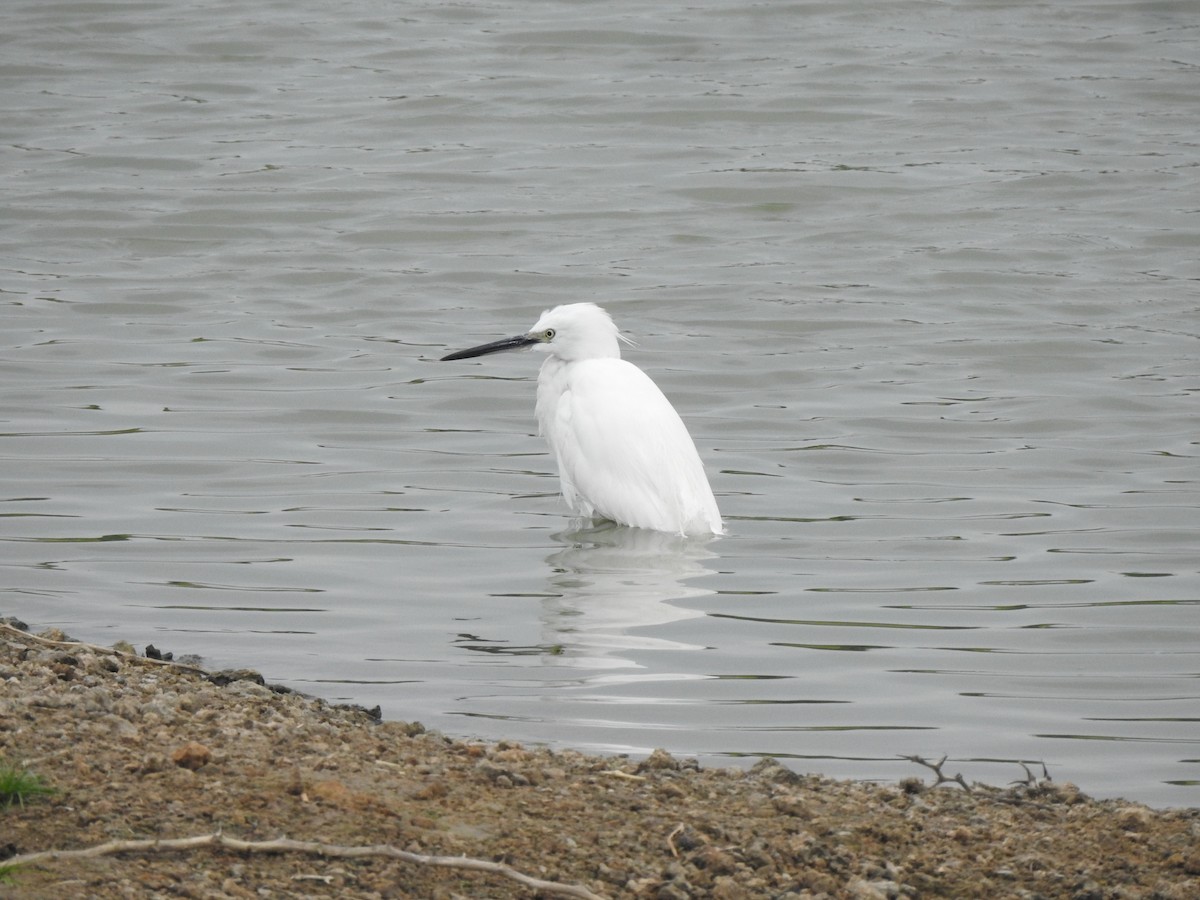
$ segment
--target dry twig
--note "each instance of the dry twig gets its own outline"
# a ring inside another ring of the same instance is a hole
[[[1015,780],[1009,784],[1019,784],[1031,787],[1036,787],[1043,782],[1048,782],[1052,780],[1044,761],[1040,761],[1043,770],[1042,779],[1039,780],[1025,763],[1024,761],[1018,761],[1018,763],[1024,770],[1027,778]]]
[[[907,755],[902,758],[929,768],[935,773],[937,779],[933,786],[935,787],[943,783],[959,783],[968,793],[972,793],[972,789],[967,783],[960,772],[952,777],[944,775],[942,768],[948,757],[944,755],[938,762],[932,763],[917,755]]]
[[[633,781],[647,781],[646,777],[629,773],[618,769],[607,769],[600,771],[600,775]]]
[[[667,840],[668,846],[674,858],[678,859],[680,855],[679,851],[675,843],[675,838],[684,831],[685,825],[681,823],[668,835]]]
[[[169,839],[118,840],[77,850],[50,850],[34,852],[12,857],[4,861],[6,868],[58,860],[81,859],[121,853],[156,851],[187,850],[209,846],[218,846],[240,851],[274,853],[295,852],[324,857],[356,858],[371,857],[386,857],[414,864],[473,871],[505,877],[533,890],[549,895],[587,900],[605,900],[602,896],[580,885],[572,885],[535,878],[504,864],[468,857],[426,855],[404,851],[389,845],[343,846],[281,838],[269,841],[245,841],[216,832],[187,838]]]

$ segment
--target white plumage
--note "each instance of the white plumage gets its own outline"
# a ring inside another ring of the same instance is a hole
[[[529,346],[548,353],[539,373],[536,410],[539,426],[557,462],[564,500],[579,516],[608,519],[623,525],[683,534],[722,534],[722,520],[696,448],[682,420],[654,382],[636,366],[620,357],[618,329],[604,310],[592,303],[577,303],[548,309],[528,333],[455,353],[442,359],[460,359]]]

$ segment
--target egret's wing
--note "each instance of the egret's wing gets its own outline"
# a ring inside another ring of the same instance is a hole
[[[567,501],[580,512],[600,515],[624,524],[680,533],[720,532],[720,516],[695,446],[678,414],[652,380],[633,364],[615,357],[577,361],[569,367],[564,390],[546,430],[558,460]]]

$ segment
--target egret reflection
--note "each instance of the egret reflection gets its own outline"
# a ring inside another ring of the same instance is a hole
[[[554,536],[564,547],[548,556],[547,598],[542,607],[543,641],[559,648],[552,661],[560,665],[601,668],[637,666],[629,656],[639,650],[701,650],[702,646],[662,636],[660,627],[705,615],[703,611],[689,608],[674,601],[708,595],[713,592],[688,582],[711,572],[702,562],[715,556],[703,540],[668,533],[604,523],[595,527],[580,527]]]

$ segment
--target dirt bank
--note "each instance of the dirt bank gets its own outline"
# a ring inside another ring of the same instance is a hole
[[[749,770],[707,770],[660,753],[640,761],[521,747],[453,741],[414,724],[376,721],[367,711],[337,707],[263,684],[253,673],[207,673],[65,642],[65,636],[48,631],[40,639],[0,625],[0,757],[38,773],[57,793],[0,810],[0,857],[146,838],[171,839],[215,833],[250,842],[285,838],[342,846],[384,845],[407,853],[457,856],[501,864],[539,880],[574,885],[603,897],[692,898],[1033,898],[1193,900],[1200,896],[1200,810],[1154,810],[1131,802],[1090,800],[1069,784],[1043,781],[1007,787],[932,785],[932,772],[914,764],[914,777],[898,785],[862,784],[798,775],[768,760]],[[476,873],[381,856],[351,857],[207,847],[52,860],[21,866],[0,895],[24,898],[107,897],[282,898],[495,898],[549,896],[500,873]]]

